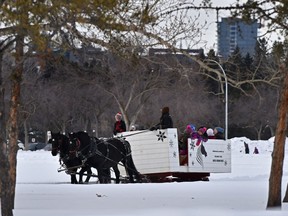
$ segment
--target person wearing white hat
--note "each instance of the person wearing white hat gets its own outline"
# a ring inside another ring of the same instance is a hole
[[[208,139],[215,139],[215,137],[214,132],[212,128],[208,128],[206,132],[208,136]]]

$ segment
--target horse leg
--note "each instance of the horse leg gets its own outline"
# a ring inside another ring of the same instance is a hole
[[[97,170],[98,173],[98,177],[100,184],[106,184],[111,183],[111,177],[110,168],[101,168]]]
[[[78,184],[77,177],[76,179],[76,174],[70,174],[71,176],[71,184]]]
[[[120,182],[120,172],[117,165],[116,165],[112,167],[115,174],[116,182],[116,184],[119,184]]]
[[[122,159],[122,162],[125,168],[126,172],[126,173],[129,177],[129,182],[132,183],[134,182],[134,179],[132,169],[130,168],[130,164],[127,156],[123,161]]]
[[[141,182],[140,174],[139,173],[136,168],[135,163],[134,165],[133,159],[131,155],[129,155],[126,159],[125,167],[126,169],[127,174],[128,172],[129,178],[130,183],[134,183],[134,175],[135,177],[137,181],[137,182]]]
[[[86,169],[87,173],[87,176],[85,182],[88,183],[91,177],[92,173],[91,167],[87,167]]]
[[[84,167],[80,169],[79,176],[79,184],[83,184],[83,175],[86,170]]]
[[[127,166],[126,171],[127,172],[129,177],[129,181],[130,183],[134,183],[134,180],[133,173],[130,168],[131,167]]]
[[[83,176],[85,172],[87,172],[87,176],[85,180],[85,183],[88,183],[92,174],[92,171],[90,167],[86,165],[80,169],[79,176],[79,183],[82,184],[83,184]]]
[[[106,169],[100,168],[98,169],[97,170],[98,175],[98,179],[100,183],[101,184],[107,183],[105,181],[105,179]]]
[[[105,184],[111,183],[111,177],[110,168],[107,168],[103,169],[103,183],[107,183]]]

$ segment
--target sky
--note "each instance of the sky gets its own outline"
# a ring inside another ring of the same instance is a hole
[[[136,216],[157,216],[161,215],[170,216],[186,216],[190,215],[221,216],[225,215],[242,216],[284,216],[288,216],[288,203],[283,203],[281,210],[267,211],[266,207],[268,194],[268,186],[274,138],[264,141],[248,139],[244,137],[231,139],[232,173],[211,173],[209,181],[157,183],[111,184],[96,184],[96,178],[91,179],[90,184],[74,185],[70,184],[70,177],[66,173],[56,171],[59,167],[58,156],[53,157],[49,151],[18,151],[17,160],[17,178],[14,216],[61,216],[65,215],[74,216],[90,216],[94,215],[109,216]],[[288,160],[286,156],[282,181],[282,197],[283,199],[288,181]],[[244,154],[244,141],[249,144],[251,154]],[[259,150],[259,154],[252,154],[255,145]],[[288,147],[286,147],[286,155],[288,154]]]

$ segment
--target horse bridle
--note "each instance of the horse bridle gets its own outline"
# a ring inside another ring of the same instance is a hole
[[[62,143],[62,138],[57,139],[57,143],[55,138],[52,138],[51,142],[52,144],[52,151],[55,150],[58,152],[60,151],[60,147]],[[54,146],[53,144],[54,142]],[[55,146],[56,144],[56,148]]]
[[[73,149],[74,148],[70,149],[69,147],[69,155],[75,155],[76,158],[79,151],[78,150],[80,149],[81,143],[79,139],[77,138],[73,138],[74,141],[75,141],[75,148]],[[74,142],[73,143],[70,139],[70,143],[69,143],[70,145],[74,144]]]
[[[55,148],[56,143],[55,145],[55,140],[53,137],[51,140],[52,148],[52,152],[55,151],[59,152],[58,151],[59,149],[58,144],[58,142],[56,147]]]

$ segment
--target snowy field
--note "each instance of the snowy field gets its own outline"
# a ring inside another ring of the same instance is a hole
[[[273,148],[273,139],[266,141],[252,141],[246,138],[233,138],[232,143],[232,173],[211,174],[209,182],[158,183],[114,184],[105,185],[95,184],[96,178],[90,179],[91,184],[79,185],[70,185],[70,176],[62,172],[56,172],[59,167],[58,157],[53,157],[49,151],[25,152],[27,151],[18,151],[16,196],[14,216],[58,216],[62,215],[77,216],[103,215],[116,216],[143,216],[157,216],[161,215],[170,216],[187,216],[191,215],[220,216],[226,215],[243,216],[255,215],[260,216],[271,215],[288,216],[288,203],[283,203],[281,210],[267,211],[266,207],[268,194],[268,184],[271,165],[271,155]],[[282,190],[282,197],[284,197],[288,180],[288,160],[286,156],[284,166],[284,172]],[[250,154],[244,154],[244,141],[248,143],[250,148]],[[256,145],[259,150],[259,154],[253,154],[253,150]],[[285,153],[288,155],[288,146]]]

